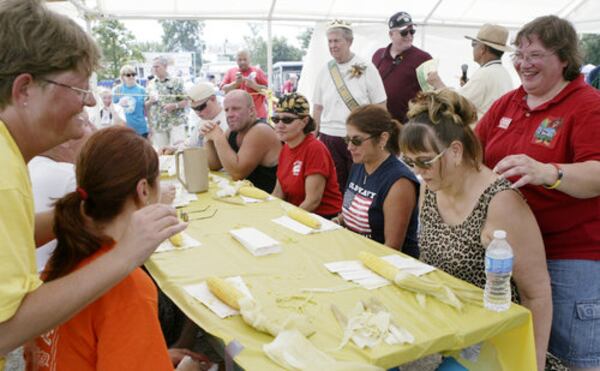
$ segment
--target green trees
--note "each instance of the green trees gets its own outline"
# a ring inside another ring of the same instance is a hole
[[[170,52],[194,52],[196,70],[194,73],[195,75],[202,65],[202,53],[204,48],[204,44],[202,38],[202,34],[204,26],[203,22],[195,20],[161,20],[159,22],[163,29],[162,42],[164,45],[166,50]]]
[[[115,19],[101,20],[92,29],[95,38],[102,50],[103,54],[102,68],[98,73],[99,80],[106,79],[112,79],[118,77],[120,68],[125,64],[143,60],[143,56],[139,48],[136,44],[134,35],[125,27],[123,23]]]
[[[591,64],[596,65],[600,64],[600,35],[596,34],[584,34],[580,40],[580,44],[584,52],[584,64]]]

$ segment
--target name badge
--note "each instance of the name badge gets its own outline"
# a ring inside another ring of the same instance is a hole
[[[507,129],[510,125],[512,121],[512,119],[507,117],[502,117],[499,122],[498,127],[502,129]]]

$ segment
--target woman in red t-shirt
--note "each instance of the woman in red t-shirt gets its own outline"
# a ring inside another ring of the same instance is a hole
[[[128,127],[111,127],[96,132],[83,147],[76,164],[77,189],[57,201],[55,205],[54,228],[57,240],[57,245],[43,274],[45,281],[54,281],[99,259],[117,243],[132,237],[126,234],[130,222],[145,224],[157,216],[138,212],[147,205],[158,202],[160,193],[158,157],[151,144]],[[159,324],[157,290],[149,276],[138,267],[115,286],[94,301],[69,320],[36,339],[29,347],[27,356],[28,370],[173,370],[173,365]],[[198,370],[198,364],[191,367],[177,369]],[[179,350],[174,358],[181,359]]]
[[[330,153],[326,146],[314,136],[315,123],[309,113],[309,104],[305,97],[297,93],[292,93],[282,96],[275,108],[275,114],[271,119],[275,125],[275,129],[278,136],[285,144],[280,153],[277,172],[277,182],[272,194],[310,212],[329,218],[335,217],[341,210],[342,197],[339,189],[335,167]]]

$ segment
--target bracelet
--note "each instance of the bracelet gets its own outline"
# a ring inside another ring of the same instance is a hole
[[[563,177],[563,172],[559,165],[555,163],[549,163],[557,169],[557,180],[551,185],[543,185],[544,188],[549,189],[554,189],[558,187],[561,183],[561,181]]]

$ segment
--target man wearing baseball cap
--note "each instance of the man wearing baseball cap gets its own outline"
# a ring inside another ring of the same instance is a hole
[[[416,68],[424,62],[431,59],[430,55],[417,47],[413,46],[413,39],[416,29],[411,17],[407,12],[398,12],[389,19],[388,23],[391,42],[387,47],[378,49],[372,56],[372,61],[378,70],[384,84],[387,97],[387,107],[392,116],[401,122],[405,122],[408,103],[421,89],[416,76]]]
[[[217,92],[213,84],[206,82],[200,82],[190,87],[187,92],[190,102],[190,107],[193,113],[190,119],[190,128],[189,145],[201,145],[203,141],[202,137],[199,133],[199,128],[207,121],[218,123],[222,130],[226,131],[228,127],[225,113],[216,96]]]
[[[496,99],[513,89],[513,85],[512,80],[507,70],[502,64],[501,59],[504,52],[512,51],[511,47],[507,45],[509,32],[505,27],[499,25],[489,24],[483,24],[476,37],[464,36],[471,41],[473,51],[473,59],[481,66],[464,85],[459,88],[457,92],[467,98],[477,107],[478,117],[480,120]],[[428,73],[428,82],[437,89],[446,87],[436,71]]]

